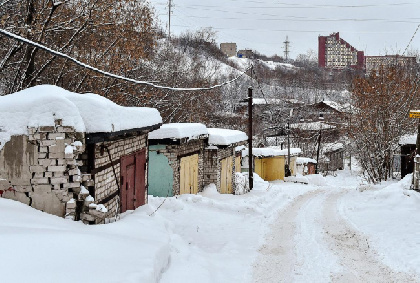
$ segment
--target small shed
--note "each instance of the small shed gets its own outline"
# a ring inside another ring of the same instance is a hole
[[[27,89],[20,92],[0,97],[0,167],[0,197],[12,199],[25,203],[39,210],[59,216],[82,221],[89,224],[106,223],[122,212],[135,209],[147,202],[147,162],[148,132],[158,128],[163,120],[156,108],[122,107],[101,96],[94,94],[79,94],[70,92],[55,86],[43,85]]]
[[[321,152],[323,156],[319,159],[318,167],[318,171],[321,172],[326,172],[339,170],[343,170],[344,168],[344,147],[343,143],[326,143],[322,145],[322,148]]]
[[[240,172],[241,160],[241,152],[244,147],[240,147],[246,144],[248,137],[243,131],[215,128],[208,128],[209,139],[208,140],[208,145],[205,149],[204,155],[205,159],[204,168],[204,175],[205,185],[213,183],[215,184],[219,192],[223,194],[233,194],[235,190],[234,185],[234,176],[235,172]]]
[[[401,153],[401,165],[400,163],[401,169],[401,178],[403,178],[408,174],[409,174],[413,173],[414,169],[414,160],[416,148],[416,143],[417,135],[412,134],[414,135],[405,135],[400,138],[399,142]]]
[[[208,135],[206,126],[198,123],[172,123],[163,125],[158,129],[149,134],[149,161],[150,165],[149,176],[149,194],[154,196],[163,197],[169,197],[181,194],[195,194],[199,192],[203,189],[204,182],[203,167],[203,158],[204,148],[207,143]]]
[[[288,149],[280,149],[274,146],[273,147],[263,148],[253,148],[254,164],[254,172],[260,176],[263,179],[267,181],[284,180],[285,176],[285,165],[287,164],[288,154]],[[290,165],[291,175],[295,176],[297,172],[296,163],[297,155],[302,151],[298,148],[290,148]],[[248,163],[249,154],[249,150],[245,149],[242,154],[243,156],[243,164]]]
[[[297,157],[296,162],[297,169],[297,173],[304,175],[315,174],[315,171],[317,162],[315,159],[304,157]]]

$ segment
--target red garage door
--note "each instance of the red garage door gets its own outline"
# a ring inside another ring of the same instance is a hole
[[[121,201],[121,212],[124,212],[128,210],[133,210],[142,205],[145,204],[145,200],[146,192],[145,181],[146,155],[145,148],[133,154],[126,156],[121,157],[121,191],[120,195]]]

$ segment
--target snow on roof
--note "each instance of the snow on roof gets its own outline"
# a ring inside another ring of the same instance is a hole
[[[351,112],[351,105],[349,103],[343,104],[333,101],[322,101],[323,103],[336,110],[340,112]]]
[[[267,98],[268,99],[263,98],[253,98],[253,105],[257,105],[274,104],[281,104],[285,101],[281,99]]]
[[[413,134],[415,135],[407,135],[401,136],[399,141],[399,145],[406,145],[410,144],[412,145],[416,144],[417,135]]]
[[[339,150],[344,149],[344,147],[343,143],[326,143],[322,145],[322,151],[326,153],[333,152]]]
[[[149,133],[149,139],[180,139],[184,138],[193,139],[197,139],[204,135],[209,134],[205,125],[200,123],[170,123],[168,124],[164,124],[158,129]]]
[[[269,147],[265,148],[253,148],[252,151],[253,156],[264,157],[285,156],[289,155],[288,154],[288,150],[286,149],[281,150],[275,147]],[[302,152],[300,148],[290,148],[290,154],[293,156],[298,154]],[[242,156],[245,157],[249,155],[249,150],[247,147],[246,149],[242,151]]]
[[[332,129],[336,128],[336,127],[320,121],[315,121],[317,122],[310,122],[298,123],[290,124],[290,128],[294,129],[307,130],[314,131],[324,129]]]
[[[296,164],[305,164],[312,163],[316,164],[318,162],[314,159],[305,157],[297,157],[296,162]]]
[[[208,141],[209,145],[228,145],[233,144],[239,142],[245,141],[248,139],[247,135],[243,132],[242,131],[226,129],[216,128],[208,128],[209,139]]]
[[[271,146],[268,148],[276,149],[274,150],[278,151],[279,155],[284,155],[282,156],[288,155],[288,150],[287,148],[283,149],[281,149],[281,146]],[[290,155],[294,156],[299,154],[303,151],[299,148],[290,148]]]
[[[126,107],[120,106],[105,98],[96,94],[77,94],[52,85],[40,85],[12,94],[0,97],[0,127],[2,130],[0,133],[0,150],[12,135],[19,135],[28,134],[27,127],[50,126],[55,126],[55,119],[62,119],[63,126],[72,126],[79,132],[93,133],[100,132],[116,132],[129,129],[142,128],[158,124],[162,122],[162,118],[157,110],[153,108],[133,107]]]

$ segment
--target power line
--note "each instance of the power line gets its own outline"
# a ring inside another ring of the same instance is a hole
[[[51,49],[45,46],[22,37],[10,32],[0,29],[0,33],[10,38],[38,48],[62,58],[67,59],[80,66],[87,69],[101,74],[110,77],[121,80],[127,81],[135,84],[146,85],[156,88],[177,91],[191,91],[210,90],[224,86],[234,82],[244,75],[252,66],[252,64],[249,68],[233,79],[225,82],[221,84],[214,85],[210,87],[200,88],[181,88],[164,86],[158,85],[152,82],[146,81],[140,81],[133,79],[128,78],[118,75],[101,70],[79,61],[76,59],[68,55]]]
[[[411,44],[418,30],[419,30],[420,24],[419,24],[416,29],[409,42],[402,55],[404,55]]]

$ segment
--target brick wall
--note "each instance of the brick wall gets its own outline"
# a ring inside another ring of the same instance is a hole
[[[190,140],[186,142],[182,142],[178,146],[177,144],[165,145],[165,149],[159,149],[159,153],[164,155],[169,159],[169,164],[173,170],[173,195],[180,195],[180,164],[181,158],[189,155],[198,154],[198,191],[201,192],[204,187],[204,170],[203,172],[204,164],[204,155],[203,157],[205,141],[202,139],[197,139],[195,140]]]
[[[232,187],[234,192],[235,190],[234,176],[235,172],[235,161],[234,159],[236,155],[235,148],[238,146],[248,144],[245,140],[244,142],[236,143],[231,145],[227,147],[222,148],[210,147],[205,149],[204,154],[204,187],[212,183],[216,184],[217,189],[219,192],[221,185],[221,160],[228,157],[233,156],[232,176],[233,174],[232,181]]]
[[[147,133],[136,136],[127,137],[95,144],[94,149],[94,168],[106,168],[98,172],[95,172],[92,176],[94,183],[93,195],[95,200],[94,203],[105,205],[108,211],[101,218],[95,215],[94,219],[91,217],[92,213],[89,215],[85,215],[85,221],[95,221],[95,223],[105,223],[116,217],[119,208],[120,202],[117,183],[120,184],[120,176],[121,170],[120,161],[121,157],[132,154],[142,149],[147,148]],[[145,179],[146,189],[147,187],[147,171],[148,166],[146,166]],[[147,191],[145,197],[145,203],[147,203]],[[112,198],[105,201],[108,197],[114,195]],[[111,160],[115,164],[111,167]],[[146,161],[148,153],[146,149]],[[109,155],[112,157],[110,161]]]

